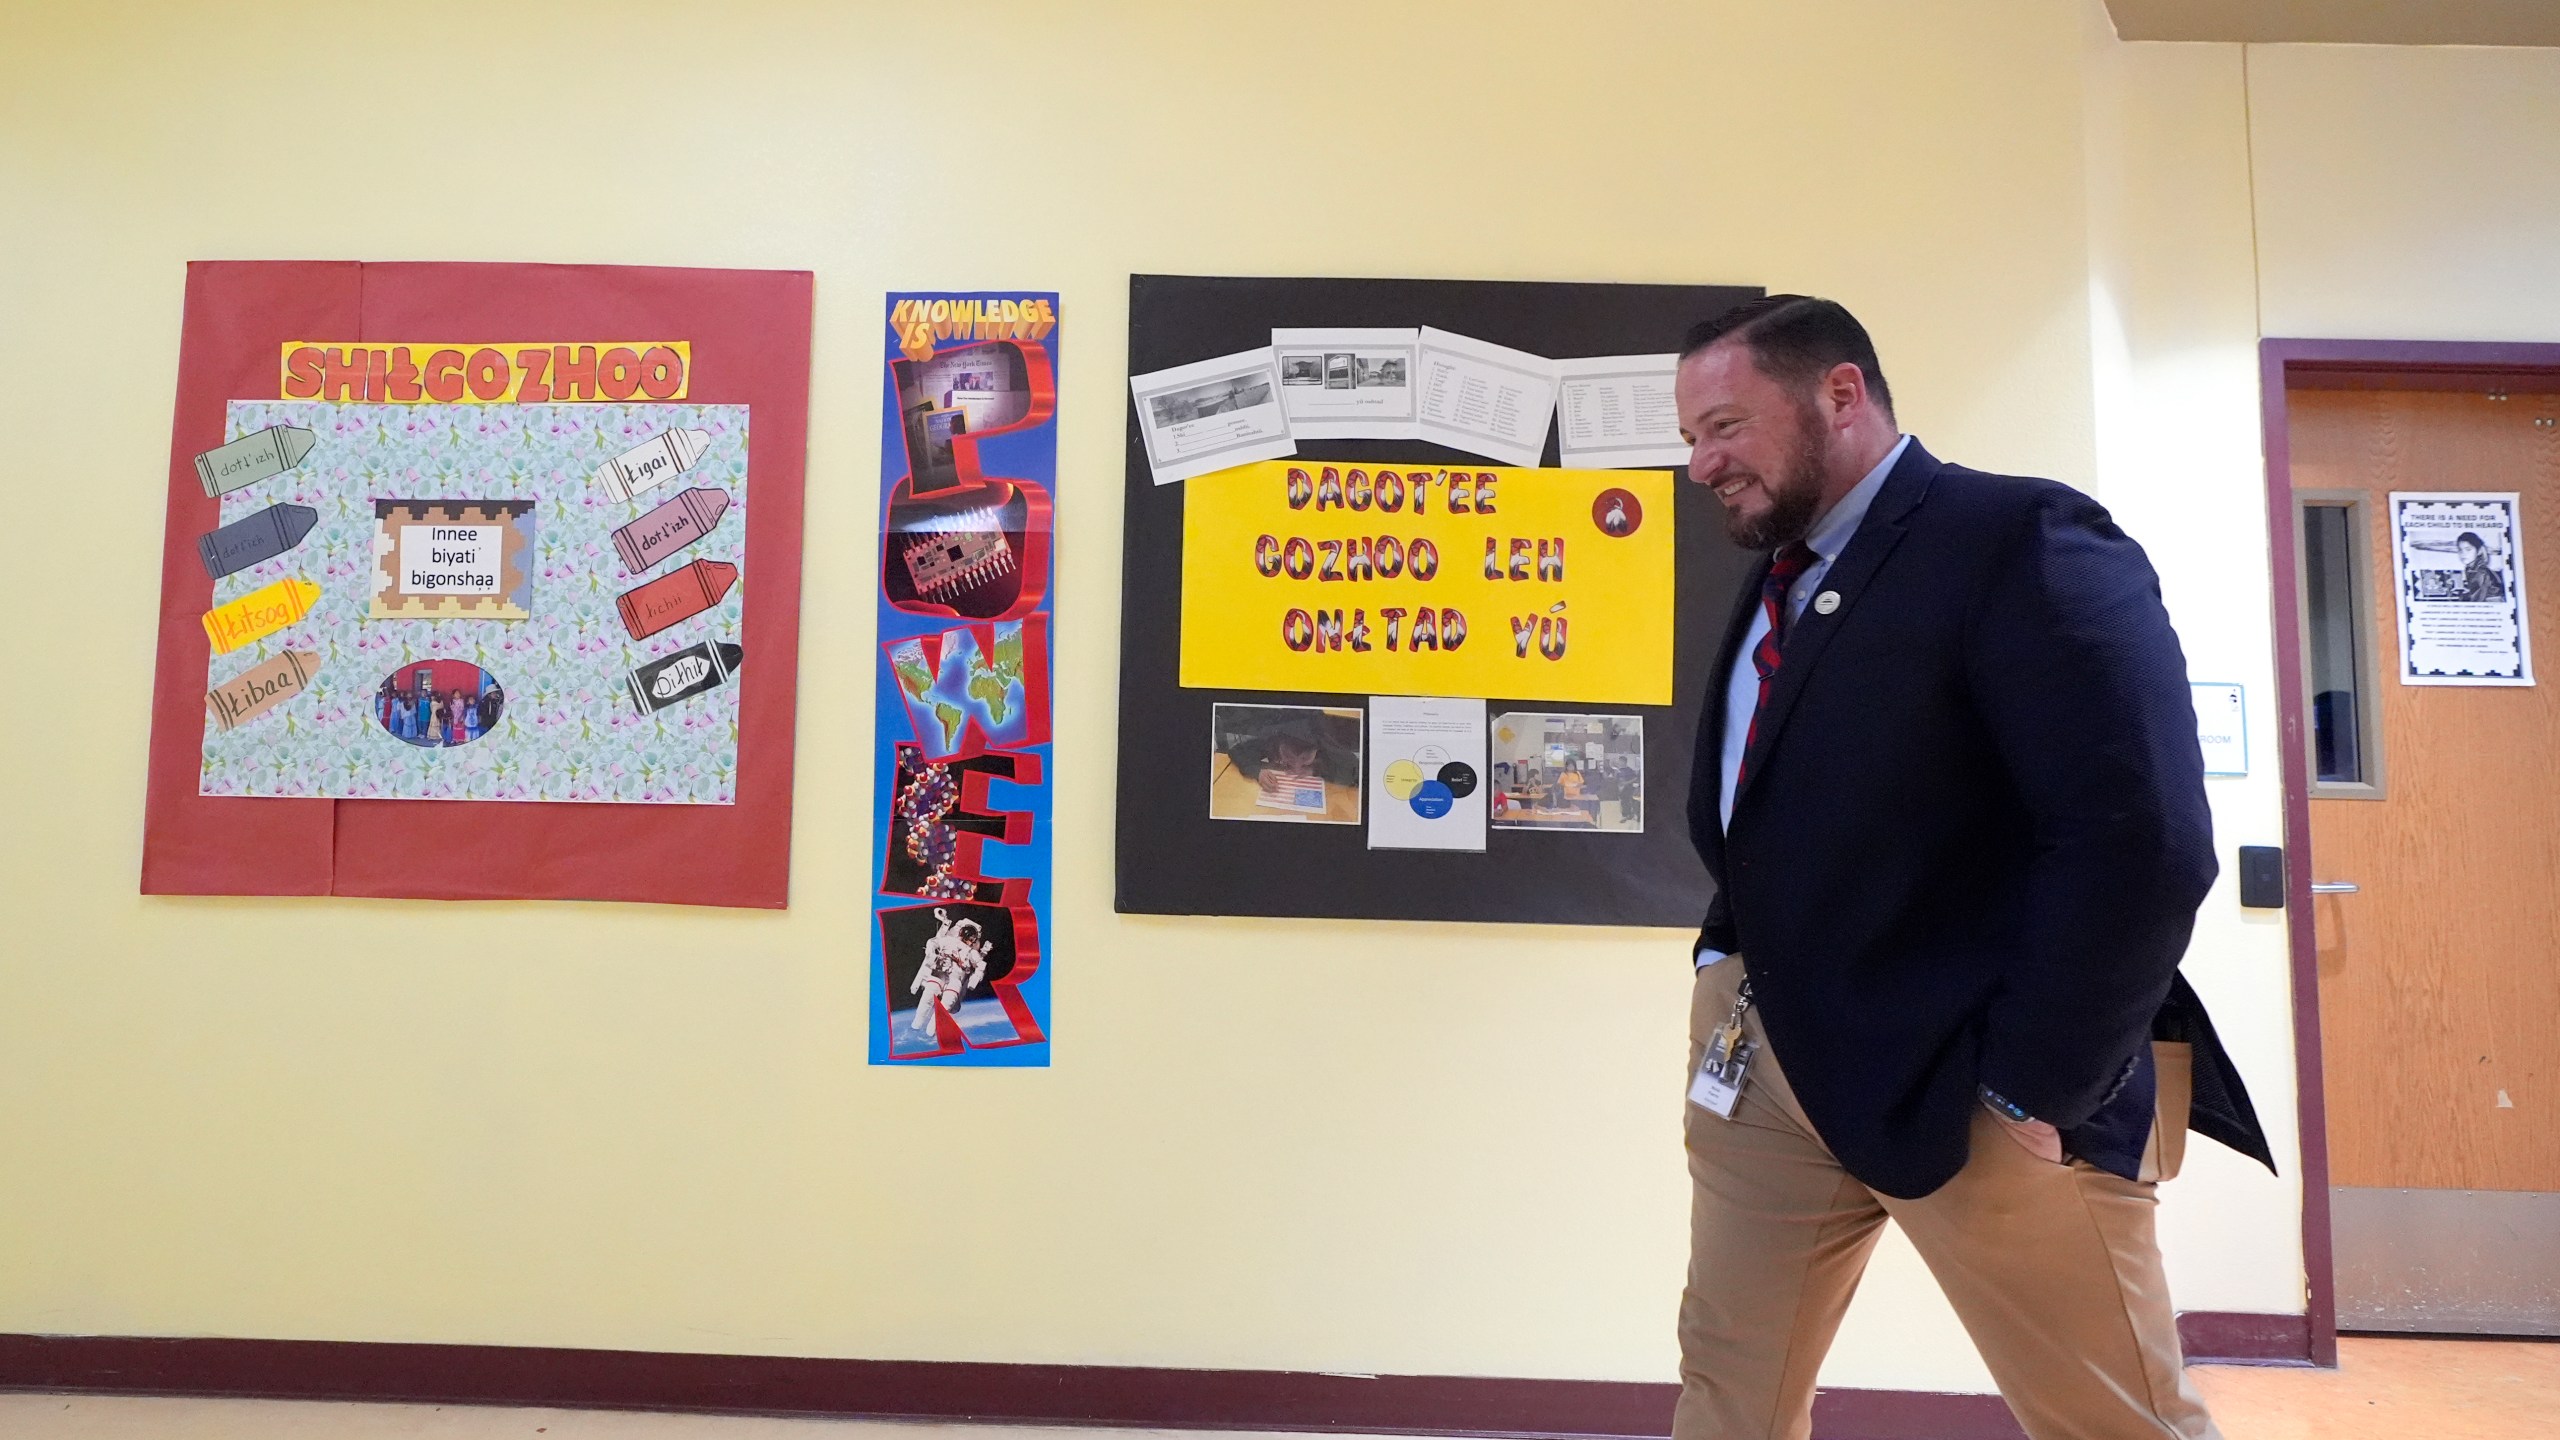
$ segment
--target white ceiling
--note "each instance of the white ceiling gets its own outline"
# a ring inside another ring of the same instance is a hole
[[[2126,40],[2216,41],[2508,46],[2560,46],[2560,0],[2105,0],[2120,37]]]

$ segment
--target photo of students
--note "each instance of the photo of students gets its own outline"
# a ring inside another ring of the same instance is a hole
[[[384,678],[376,688],[375,711],[377,722],[392,737],[421,748],[450,748],[474,742],[495,728],[504,708],[503,690],[494,677],[466,660],[434,660],[408,663]]]
[[[1642,720],[1639,716],[1530,713],[1503,714],[1492,718],[1491,755],[1495,783],[1488,822],[1495,828],[1641,833],[1644,829]]]

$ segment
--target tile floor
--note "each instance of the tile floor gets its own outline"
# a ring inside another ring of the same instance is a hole
[[[2339,1368],[2333,1371],[2235,1367],[2198,1367],[2197,1381],[2228,1440],[2553,1440],[2560,1435],[2560,1341],[2532,1342],[2341,1337]]]
[[[627,1412],[20,1394],[0,1394],[0,1436],[12,1440],[531,1440],[914,1440],[1132,1440],[1175,1433],[1101,1430],[1046,1431],[981,1426]],[[2205,1367],[2196,1374],[2228,1440],[2552,1440],[2560,1435],[2560,1343],[2349,1338],[2342,1341],[2339,1370]]]

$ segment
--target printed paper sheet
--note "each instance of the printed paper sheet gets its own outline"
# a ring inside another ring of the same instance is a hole
[[[2394,492],[2389,496],[2398,593],[2397,609],[2401,683],[2415,685],[2530,686],[2533,682],[2519,495],[2513,492]]]
[[[1156,484],[1167,484],[1240,464],[1292,455],[1297,449],[1273,349],[1264,347],[1130,378],[1141,432]]]
[[[1555,409],[1557,378],[1555,363],[1546,358],[1425,326],[1419,332],[1418,438],[1519,467],[1536,466],[1542,457],[1548,428]]]
[[[1559,378],[1557,417],[1560,465],[1576,468],[1609,468],[1650,466],[1686,467],[1691,447],[1682,439],[1673,385],[1679,358],[1673,354],[1567,359],[1556,362]]]
[[[1483,851],[1486,842],[1488,791],[1486,784],[1486,703],[1478,699],[1377,696],[1369,700],[1368,774],[1369,848]]]
[[[1419,330],[1409,328],[1300,329],[1273,330],[1283,404],[1294,434],[1301,439],[1370,438],[1415,438],[1418,424],[1415,380],[1419,353]]]

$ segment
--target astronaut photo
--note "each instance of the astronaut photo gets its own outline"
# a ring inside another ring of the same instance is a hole
[[[911,1026],[920,1036],[936,1033],[936,1008],[952,1013],[956,1023],[959,1006],[967,993],[985,979],[991,945],[978,921],[966,917],[954,922],[941,906],[933,909],[940,928],[923,946],[922,962],[909,988],[920,997]]]

